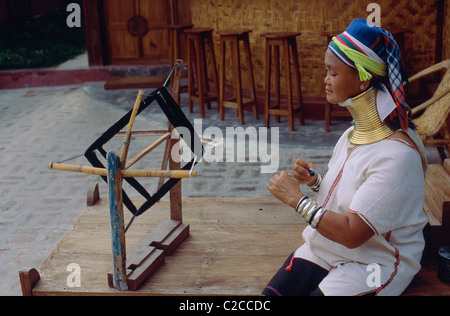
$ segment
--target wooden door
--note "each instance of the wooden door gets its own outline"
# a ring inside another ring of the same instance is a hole
[[[170,23],[170,7],[169,0],[104,0],[105,8],[105,17],[108,46],[108,56],[110,64],[151,63],[155,63],[168,62],[169,50],[169,41],[168,26]]]

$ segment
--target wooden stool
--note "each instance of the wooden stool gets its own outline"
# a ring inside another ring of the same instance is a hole
[[[170,63],[172,68],[175,64],[177,59],[183,59],[185,58],[184,54],[186,49],[185,41],[181,42],[183,34],[185,30],[193,28],[193,24],[178,24],[174,25],[168,25],[170,41]]]
[[[193,24],[177,24],[175,25],[170,25],[168,26],[170,42],[170,68],[172,69],[177,61],[177,60],[182,59],[180,60],[185,60],[186,45],[186,41],[183,37],[185,30],[193,27]],[[177,99],[175,100],[180,106],[180,93],[188,93],[188,86],[180,84],[179,91],[177,95]],[[172,81],[174,79],[172,76]]]
[[[220,36],[220,57],[219,86],[220,90],[219,95],[219,103],[220,119],[224,121],[225,112],[223,107],[229,107],[237,109],[240,124],[244,124],[244,119],[243,108],[247,106],[253,106],[254,119],[258,119],[255,83],[253,73],[253,69],[251,59],[251,55],[249,39],[249,34],[252,30],[228,30],[219,32]],[[230,44],[231,60],[234,93],[234,97],[225,100],[224,92],[225,80],[225,67],[226,45],[227,41]],[[252,99],[247,98],[243,98],[242,89],[242,82],[240,50],[240,42],[243,41],[244,48],[250,80]]]
[[[276,121],[279,122],[279,116],[287,116],[289,123],[289,130],[294,131],[294,115],[297,111],[300,116],[300,125],[304,125],[301,86],[301,82],[297,49],[296,38],[301,33],[286,32],[264,33],[262,36],[266,38],[266,68],[265,75],[266,79],[265,100],[265,125],[269,128],[270,120],[270,115],[276,116]],[[280,104],[280,47],[283,47],[284,58],[284,62],[287,98],[287,107]],[[271,76],[272,54],[273,49],[273,60],[275,68],[275,104],[272,106],[270,100],[271,96]],[[296,106],[294,108],[292,90],[293,84],[297,91]],[[294,83],[291,79],[291,69],[290,62],[293,61]]]
[[[188,47],[188,82],[189,104],[189,112],[193,113],[193,101],[200,103],[200,114],[203,119],[205,116],[205,102],[209,110],[210,108],[210,102],[219,100],[217,94],[219,90],[218,87],[217,70],[214,51],[212,35],[213,29],[207,28],[194,28],[186,30]],[[206,58],[206,46],[209,48],[211,59],[210,65],[216,90],[216,95],[210,92],[208,80],[208,64]]]

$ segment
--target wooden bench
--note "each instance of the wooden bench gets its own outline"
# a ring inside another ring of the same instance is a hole
[[[446,159],[442,165],[439,164],[429,165],[426,177],[426,189],[427,191],[424,210],[429,218],[429,232],[427,232],[428,243],[429,249],[432,253],[436,253],[441,246],[445,244],[450,244],[450,159]]]
[[[87,207],[39,269],[24,269],[20,273],[23,295],[44,296],[117,295],[133,296],[184,295],[236,295],[241,296],[254,295],[258,296],[289,255],[301,244],[301,234],[306,225],[300,221],[297,214],[274,198],[242,198],[232,199],[196,198],[183,200],[183,221],[190,224],[190,234],[183,243],[171,254],[164,257],[164,261],[157,271],[135,291],[121,292],[108,286],[108,273],[111,269],[111,246],[108,210],[108,201],[101,199],[95,206]],[[134,249],[162,220],[166,219],[170,206],[167,199],[163,199],[145,214],[137,218],[126,234],[127,249]],[[66,282],[70,274],[66,269],[73,262],[81,267],[81,287],[69,287]],[[130,220],[131,215],[128,211],[125,215],[125,223]]]
[[[445,245],[450,245],[450,159],[446,159],[442,165],[438,164],[429,165],[426,175],[426,196],[424,210],[429,219],[429,223],[424,230],[426,242],[426,247],[423,258],[422,269],[404,294],[405,295],[418,296],[416,295],[450,296],[450,283],[446,283],[439,280],[437,275],[438,259],[437,255],[439,248]]]

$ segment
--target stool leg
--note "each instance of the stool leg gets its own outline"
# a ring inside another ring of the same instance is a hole
[[[288,120],[290,132],[294,130],[293,110],[292,97],[292,83],[290,67],[290,52],[289,43],[286,39],[283,42],[283,48],[285,60],[285,76],[286,84],[285,84],[287,91],[287,96],[288,116]]]
[[[195,49],[197,54],[196,58],[197,80],[197,85],[199,97],[200,113],[201,118],[205,118],[205,113],[204,96],[207,90],[207,77],[205,73],[206,69],[206,63],[202,63],[205,59],[205,53],[203,41],[198,38],[195,42]]]
[[[281,88],[280,87],[280,50],[278,45],[274,45],[273,48],[274,52],[273,63],[274,61],[275,71],[274,69],[275,75],[274,73],[275,81],[275,106],[279,108],[281,103],[281,99],[280,92]],[[275,119],[276,123],[280,123],[280,116],[276,114]]]
[[[220,121],[224,121],[225,116],[224,105],[223,106],[224,98],[225,74],[225,63],[226,45],[226,41],[222,39],[221,38],[220,45],[220,50],[219,54],[220,58],[220,63],[219,68],[220,66],[219,75],[219,105]]]
[[[175,50],[176,52],[176,45],[175,34],[174,30],[169,30],[169,45],[170,53],[169,51],[170,57],[169,55],[170,61],[170,67],[172,68],[175,63],[176,55]]]
[[[188,47],[187,51],[188,67],[188,84],[189,106],[189,113],[193,113],[193,101],[191,96],[193,95],[195,89],[194,88],[194,71],[196,63],[194,62],[195,58],[195,54],[194,43],[192,39],[193,38],[188,37],[187,40]]]
[[[207,54],[206,50],[208,46],[207,38],[206,37],[202,38],[200,45],[201,47],[202,56],[203,55],[201,60],[203,61],[203,69],[204,79],[203,84],[204,82],[203,89],[203,93],[207,95],[209,97],[210,88],[209,85],[208,69]],[[206,103],[206,109],[210,110],[211,108],[211,102],[208,100]]]
[[[249,38],[248,34],[245,34],[244,41],[244,49],[246,56],[249,71],[250,75],[251,86],[253,101],[253,108],[254,120],[258,120],[257,104],[256,89],[253,71],[253,67],[252,64],[250,47]]]
[[[297,39],[293,38],[289,41],[291,41],[291,45],[293,61],[294,65],[295,87],[297,91],[297,105],[300,107],[299,112],[299,121],[300,125],[304,126],[304,109],[302,100],[301,81],[301,77],[299,67],[300,69],[299,63],[297,45],[296,40]]]
[[[245,124],[244,119],[243,109],[242,90],[242,85],[241,74],[240,63],[239,42],[237,38],[238,37],[234,37],[231,45],[232,49],[232,68],[234,80],[234,88],[236,99],[238,116],[240,125]]]
[[[213,41],[212,34],[206,39],[210,52],[211,61],[212,69],[212,73],[215,91],[216,95],[220,94],[219,93],[219,86],[218,79],[217,66],[215,56],[214,44]],[[207,83],[208,81],[208,76],[207,78]],[[208,91],[210,91],[209,88]],[[210,104],[209,107],[210,109]]]
[[[270,101],[271,93],[270,89],[271,85],[271,63],[272,57],[271,50],[271,46],[268,39],[266,39],[266,54],[265,61],[266,59],[265,74],[265,125],[268,129],[270,126],[270,116],[269,112],[270,108]]]

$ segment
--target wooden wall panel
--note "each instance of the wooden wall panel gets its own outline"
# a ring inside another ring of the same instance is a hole
[[[167,27],[170,23],[170,10],[169,1],[165,0],[154,0],[150,1],[146,0],[139,0],[139,9],[140,15],[147,19],[148,23],[149,31],[142,41],[143,57],[146,58],[159,57],[167,55],[169,51],[168,49],[169,45],[169,35]]]
[[[260,91],[264,89],[265,46],[261,34],[270,31],[295,31],[303,33],[298,38],[298,44],[302,81],[303,94],[314,96],[324,96],[323,87],[324,72],[323,57],[328,45],[326,34],[337,34],[343,32],[354,18],[367,18],[366,7],[372,1],[362,0],[338,0],[334,1],[324,0],[218,0],[214,1],[204,0],[190,0],[192,21],[196,26],[211,27],[217,30],[229,28],[249,28],[253,30],[250,37],[257,87]],[[434,63],[435,53],[436,19],[436,0],[380,0],[375,2],[379,3],[382,11],[381,20],[382,26],[394,33],[396,30],[407,29],[413,31],[406,36],[405,48],[408,54],[407,70],[411,75]],[[448,48],[448,36],[450,32],[447,30],[444,36]],[[218,35],[215,33],[214,37],[218,52]],[[447,47],[446,56],[450,55]]]
[[[107,37],[109,62],[113,64],[134,63],[160,63],[168,60],[169,45],[168,32],[168,27],[171,17],[169,0],[104,0],[105,12],[106,33]],[[148,30],[145,35],[135,36],[131,35],[128,29],[128,23],[130,19],[138,16],[144,18],[147,24]]]
[[[133,0],[123,0],[119,1],[115,0],[105,0],[106,31],[108,37],[110,60],[114,63],[119,61],[122,59],[139,59],[138,40],[135,38],[127,31],[127,23],[129,19],[135,15],[135,12],[133,4]]]

